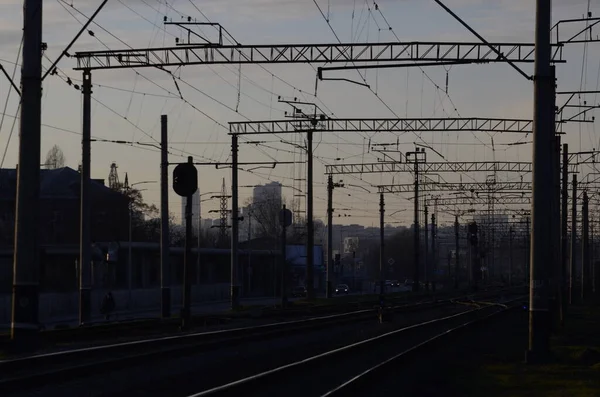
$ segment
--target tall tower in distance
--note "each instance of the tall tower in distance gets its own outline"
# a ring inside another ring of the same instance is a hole
[[[271,204],[277,208],[280,208],[282,205],[282,185],[277,182],[272,182],[267,184],[254,187],[253,192],[253,203],[256,204],[267,203]]]

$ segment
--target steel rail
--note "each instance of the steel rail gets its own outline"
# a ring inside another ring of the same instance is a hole
[[[470,326],[484,321],[490,318],[514,309],[519,306],[511,306],[503,305],[502,310],[490,314],[482,318],[474,319],[439,333],[434,336],[427,339],[371,367],[322,395],[320,397],[333,397],[347,393],[349,388],[356,388],[358,382],[365,382],[372,376],[377,376],[377,372],[394,363],[400,359],[422,348],[451,334],[464,329]],[[482,310],[491,306],[485,306],[485,307],[475,310]],[[516,299],[506,303],[510,303],[521,299]],[[492,306],[499,306],[497,303]]]
[[[242,395],[246,387],[257,386],[261,384],[260,382],[267,382],[274,376],[281,376],[287,371],[294,370],[298,370],[306,365],[315,365],[319,360],[328,359],[335,357],[341,353],[350,351],[370,344],[408,331],[417,329],[434,324],[438,324],[493,307],[488,305],[484,307],[478,308],[447,316],[411,325],[357,342],[353,343],[322,353],[250,376],[188,396],[189,397],[199,397],[225,395]]]
[[[204,349],[213,349],[228,343],[247,342],[290,333],[296,333],[309,329],[317,329],[328,326],[367,320],[371,318],[376,321],[376,308],[350,312],[298,320],[225,330],[178,335],[71,350],[0,361],[0,372],[5,376],[0,381],[0,388],[16,390],[45,382],[54,383],[86,375],[93,371],[101,371],[109,368],[113,369],[146,361],[151,359],[164,358],[175,355],[187,354]],[[449,304],[458,297],[451,297],[445,300],[435,301],[424,301],[391,307],[394,312],[406,312],[430,309]],[[496,293],[504,291],[484,291],[484,294]],[[463,298],[473,297],[472,293]]]

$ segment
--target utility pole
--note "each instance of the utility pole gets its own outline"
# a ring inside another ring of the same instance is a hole
[[[164,320],[170,317],[171,307],[170,278],[170,242],[169,219],[168,196],[168,123],[167,115],[161,115],[161,176],[160,180],[161,184],[160,198],[161,202],[161,241],[160,245],[161,259],[161,266],[160,270],[161,282],[161,316]]]
[[[512,280],[513,270],[513,228],[514,227],[510,226],[509,231],[509,270],[508,279],[509,287],[513,286]]]
[[[561,266],[560,270],[561,278],[561,284],[560,286],[562,298],[560,312],[560,321],[561,325],[564,325],[567,303],[567,284],[568,250],[568,230],[567,226],[568,222],[568,156],[568,144],[563,144],[562,175],[561,198]]]
[[[286,239],[287,227],[285,216],[287,212],[286,205],[284,204],[281,211],[282,215],[280,221],[282,227],[281,244],[281,307],[284,308],[287,306],[286,282],[287,276],[287,263],[286,259],[287,253],[286,251],[287,243]]]
[[[429,289],[429,268],[428,270],[429,263],[429,259],[428,261],[429,256],[428,233],[428,207],[429,206],[425,205],[424,212],[424,217],[425,221],[424,228],[424,243],[425,247],[424,270],[424,275],[425,287],[428,292]]]
[[[526,264],[525,262],[526,270],[526,281],[528,285],[530,282],[531,256],[530,254],[531,248],[531,234],[530,217],[526,217]]]
[[[436,237],[437,231],[436,222],[436,218],[435,213],[431,215],[432,235],[432,246],[431,244],[432,252],[432,256],[431,277],[432,291],[435,292],[436,290],[436,281],[437,261],[436,254],[437,256]]]
[[[380,195],[380,250],[379,267],[380,289],[380,294],[383,295],[385,291],[385,282],[384,278],[385,274],[384,270],[385,242],[385,202],[384,195],[382,192]]]
[[[590,249],[589,272],[589,292],[594,296],[596,292],[596,283],[595,276],[596,278],[595,265],[594,267],[595,261],[595,251],[594,228],[594,222],[593,217],[589,220],[590,230]]]
[[[191,258],[192,236],[192,214],[193,210],[192,208],[193,194],[191,194],[186,197],[185,216],[185,245],[184,258],[183,281],[183,306],[181,314],[181,330],[186,330],[190,328],[191,312]],[[190,155],[188,158],[188,162],[193,168],[193,159]]]
[[[333,240],[333,177],[331,174],[328,177],[327,187],[328,191],[328,202],[327,213],[328,219],[327,242],[327,257],[326,280],[326,298],[331,298],[331,282],[330,278],[331,268],[333,264],[333,248],[332,246]]]
[[[533,184],[532,219],[531,269],[529,317],[529,341],[527,355],[527,362],[543,361],[549,353],[549,302],[548,267],[553,263],[552,250],[548,250],[548,244],[553,244],[552,199],[555,195],[553,190],[555,183],[553,161],[553,142],[555,134],[555,105],[554,90],[555,80],[552,72],[550,35],[551,23],[551,0],[537,0],[535,43],[534,107],[533,128]]]
[[[414,275],[413,292],[419,292],[420,285],[419,284],[419,235],[420,232],[419,227],[419,187],[418,164],[418,157],[415,153],[414,168],[414,235]]]
[[[41,120],[41,101],[42,87],[41,83],[42,65],[42,18],[43,0],[24,0],[24,17],[21,88],[19,163],[17,173],[17,187],[13,273],[12,317],[11,326],[11,338],[26,347],[32,345],[31,339],[36,337],[38,330],[39,290],[39,235],[38,231],[39,215]]]
[[[561,293],[562,276],[561,271],[561,250],[562,246],[561,241],[561,218],[560,214],[561,206],[561,169],[560,165],[561,159],[560,153],[561,149],[561,136],[555,134],[553,137],[553,180],[554,178],[552,201],[553,209],[551,213],[552,227],[552,241],[551,245],[553,252],[551,265],[548,269],[548,276],[550,289],[549,300],[549,306],[551,317],[551,326],[560,326],[563,297]],[[555,67],[551,66],[551,76],[555,78]],[[555,98],[555,83],[552,86],[552,98]]]
[[[569,304],[573,304],[574,294],[574,290],[576,275],[576,254],[577,224],[576,220],[577,214],[577,174],[574,174],[572,181],[572,202],[571,225],[571,251],[569,269]]]
[[[231,281],[231,308],[234,310],[238,309],[240,304],[240,290],[238,276],[238,243],[239,235],[238,184],[238,136],[234,133],[232,136],[232,144],[231,148],[232,152],[232,204],[231,223],[232,221],[231,238],[231,267],[230,271]]]
[[[589,256],[589,203],[587,191],[583,191],[582,216],[582,252],[581,275],[581,300],[582,302],[588,297],[587,285],[588,287],[590,257]]]
[[[457,289],[459,288],[459,256],[460,258],[459,249],[459,242],[460,244],[459,237],[459,227],[460,227],[458,219],[458,215],[455,215],[455,258],[454,281],[454,288]]]
[[[91,309],[91,226],[90,168],[91,166],[91,108],[92,78],[90,70],[84,70],[83,75],[82,89],[83,95],[83,113],[82,146],[81,180],[80,195],[80,260],[79,301],[79,318],[80,326],[90,321]]]
[[[314,230],[313,207],[313,131],[311,130],[307,132],[307,214],[307,247],[306,251],[307,255],[307,266],[306,270],[307,286],[306,284],[308,301],[315,299],[314,286],[314,278],[313,274],[314,266]]]
[[[252,284],[251,285],[252,277],[251,265],[252,249],[252,223],[251,221],[253,213],[252,210],[252,204],[251,204],[247,215],[248,217],[248,251],[247,256],[248,264],[248,284],[247,288],[248,288],[247,292],[250,293]]]

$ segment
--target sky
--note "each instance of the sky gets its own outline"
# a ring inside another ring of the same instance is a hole
[[[160,155],[155,146],[160,138],[160,114],[169,117],[170,163],[184,162],[190,154],[198,162],[230,161],[230,142],[226,123],[233,121],[283,119],[291,107],[278,101],[279,97],[316,103],[331,117],[467,117],[532,118],[533,85],[507,64],[438,66],[421,69],[414,68],[370,70],[362,73],[371,88],[340,81],[321,81],[315,94],[316,65],[252,65],[190,66],[170,69],[176,79],[163,71],[148,68],[94,71],[93,75],[92,136],[97,139],[124,140],[133,144],[92,143],[92,177],[107,179],[112,161],[117,163],[121,180],[127,172],[130,183],[151,182],[138,185],[148,202],[159,205]],[[235,40],[244,44],[327,43],[407,41],[454,41],[477,42],[476,38],[432,0],[382,0],[377,2],[350,0],[110,0],[87,31],[68,53],[80,51],[174,46],[176,37],[186,39],[179,26],[164,26],[163,21],[193,20],[219,22]],[[428,161],[531,161],[531,135],[440,132],[415,134],[363,133],[315,133],[315,216],[326,218],[326,180],[324,164],[376,162],[383,156],[369,148],[369,143],[397,143],[401,152],[413,150],[415,140],[430,146]],[[69,167],[77,168],[81,157],[82,94],[72,86],[82,80],[73,58],[65,57],[58,65],[58,75],[48,77],[43,84],[42,163],[46,153],[55,143],[63,149]],[[445,4],[490,42],[534,42],[535,0],[445,0]],[[334,190],[336,223],[378,225],[377,184],[412,183],[411,174],[364,175],[340,177],[347,186]],[[48,68],[100,4],[99,0],[57,0],[44,2],[43,40],[49,45],[42,62]],[[600,43],[572,44],[565,47],[565,63],[557,66],[558,90],[597,90],[600,73]],[[295,198],[304,206],[306,166],[300,163],[269,168],[244,167],[240,172],[240,206],[251,197],[253,185],[281,181],[288,203]],[[241,138],[240,161],[304,161],[304,137],[293,134]],[[22,30],[22,1],[0,0],[0,64],[20,82],[19,53]],[[13,168],[17,162],[18,142],[17,96],[4,76],[0,75],[0,148],[6,148],[2,166]],[[219,202],[210,197],[221,189],[223,178],[230,194],[231,170],[199,165],[199,186],[203,196],[202,217],[215,217]],[[600,146],[595,123],[567,123],[563,142],[569,143],[571,150],[589,150]],[[600,13],[600,0],[554,0],[553,21],[582,17],[589,9],[595,17]],[[412,204],[405,196],[386,196],[387,223],[410,225]],[[486,174],[452,175],[442,175],[449,182],[485,181]],[[180,198],[170,189],[170,212],[180,218]],[[217,40],[217,31],[205,26],[196,32],[211,41]],[[584,27],[579,25],[560,27],[561,39]],[[338,72],[335,76],[360,81],[357,70]],[[597,94],[575,99],[575,103],[599,104]],[[521,178],[513,174],[498,174],[497,179],[505,181]],[[528,74],[532,74],[532,64],[518,65]],[[452,218],[440,214],[442,223]],[[566,99],[559,96],[558,107]]]

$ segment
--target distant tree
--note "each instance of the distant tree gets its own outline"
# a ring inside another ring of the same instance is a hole
[[[65,156],[62,150],[58,145],[54,145],[47,153],[45,162],[45,166],[49,169],[56,169],[61,168],[65,166]]]

